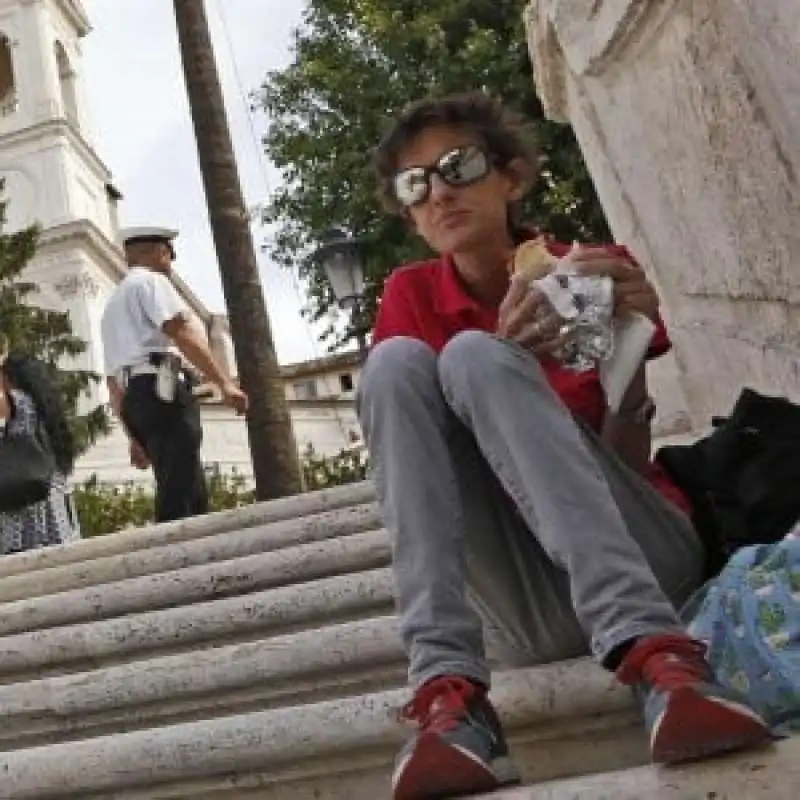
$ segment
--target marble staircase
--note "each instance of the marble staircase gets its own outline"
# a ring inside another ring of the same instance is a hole
[[[404,702],[404,662],[392,613],[389,542],[368,483],[264,504],[187,521],[140,529],[0,559],[0,799],[147,800],[269,798],[273,800],[376,800],[387,798],[391,760],[407,733],[392,719],[392,710]],[[587,798],[787,797],[800,769],[800,747],[792,742],[751,755],[680,770],[649,768],[643,735],[629,694],[588,661],[578,660],[539,668],[498,672],[494,693],[528,786],[497,794],[508,800]]]

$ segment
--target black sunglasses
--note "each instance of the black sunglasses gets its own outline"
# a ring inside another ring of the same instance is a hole
[[[490,159],[483,149],[476,145],[469,145],[456,148],[444,154],[431,166],[416,166],[410,167],[396,174],[393,180],[394,193],[399,203],[405,207],[411,207],[423,203],[430,195],[432,175],[437,174],[448,186],[459,187],[468,186],[484,178],[491,169]]]

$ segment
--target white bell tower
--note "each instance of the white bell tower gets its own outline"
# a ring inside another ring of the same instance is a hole
[[[70,312],[74,333],[88,343],[87,352],[74,366],[102,373],[102,349],[98,324],[106,296],[124,273],[124,262],[117,241],[118,228],[116,206],[120,195],[112,185],[110,173],[93,148],[88,132],[81,68],[81,40],[90,30],[89,22],[79,0],[0,0],[0,177],[3,181],[2,199],[7,202],[5,231],[14,231],[38,222],[42,230],[38,253],[24,276],[39,286],[38,305]]]

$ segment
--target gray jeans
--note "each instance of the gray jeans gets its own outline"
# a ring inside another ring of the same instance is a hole
[[[417,686],[438,675],[457,674],[489,684],[489,668],[484,647],[484,625],[497,636],[504,661],[516,664],[545,663],[591,652],[601,661],[618,646],[636,637],[682,630],[675,609],[701,584],[703,550],[688,518],[609,451],[594,434],[579,427],[548,382],[537,360],[522,349],[483,332],[469,331],[454,337],[440,355],[416,339],[397,337],[378,344],[369,357],[359,384],[359,411],[386,527],[392,536],[395,589],[402,636],[409,656],[411,685]]]

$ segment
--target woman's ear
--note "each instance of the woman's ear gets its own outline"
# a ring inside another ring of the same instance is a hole
[[[509,202],[517,202],[523,199],[533,184],[535,179],[534,171],[531,165],[523,159],[519,158],[513,160],[503,169],[510,182],[508,198]]]

